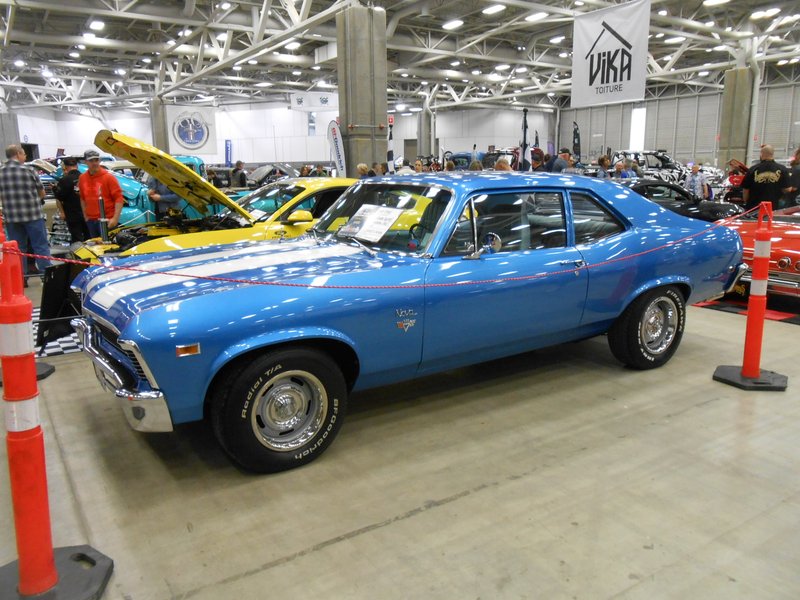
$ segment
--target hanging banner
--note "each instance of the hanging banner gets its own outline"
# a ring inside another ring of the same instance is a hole
[[[337,170],[337,176],[342,177],[346,177],[346,166],[343,142],[341,136],[340,127],[336,121],[332,120],[328,126],[327,138],[330,144],[332,157]]]
[[[574,19],[571,107],[575,108],[621,102],[643,100],[647,70],[648,40],[651,0],[636,0],[631,2],[576,15]]]
[[[330,93],[305,92],[289,94],[291,102],[291,110],[307,111],[338,110],[338,92],[334,90]]]

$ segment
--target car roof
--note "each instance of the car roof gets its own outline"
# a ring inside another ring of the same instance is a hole
[[[482,172],[472,171],[461,171],[393,176],[360,180],[360,183],[387,183],[409,185],[435,185],[454,189],[460,193],[467,194],[487,190],[499,190],[511,187],[571,188],[576,187],[593,190],[599,193],[607,189],[608,182],[591,177],[575,174],[535,172],[504,172],[487,170]]]

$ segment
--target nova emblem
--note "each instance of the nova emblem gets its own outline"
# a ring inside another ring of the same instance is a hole
[[[416,324],[416,319],[405,319],[397,322],[397,328],[402,329],[406,332],[412,327]]]

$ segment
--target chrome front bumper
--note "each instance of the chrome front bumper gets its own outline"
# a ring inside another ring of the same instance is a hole
[[[97,342],[97,338],[100,334],[92,322],[84,318],[77,318],[70,321],[77,334],[85,352],[92,361],[97,378],[103,388],[115,395],[131,427],[135,430],[145,432],[167,432],[173,430],[172,420],[163,394],[159,391],[136,392],[131,389],[135,383],[127,370],[112,356],[103,350]]]

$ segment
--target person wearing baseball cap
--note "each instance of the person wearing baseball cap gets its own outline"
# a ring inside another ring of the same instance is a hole
[[[570,149],[564,147],[559,150],[558,157],[554,160],[552,168],[552,172],[559,173],[570,167],[569,159],[571,154]]]
[[[78,189],[78,181],[81,174],[77,169],[78,159],[71,156],[62,158],[63,175],[59,180],[53,190],[60,216],[66,223],[70,233],[72,242],[82,242],[89,238],[89,231],[84,217]]]
[[[116,177],[101,165],[99,152],[90,148],[84,152],[84,158],[89,169],[78,178],[78,185],[82,208],[89,232],[91,237],[100,237],[103,233],[101,223],[106,220],[109,231],[118,225],[124,201],[121,188]]]

